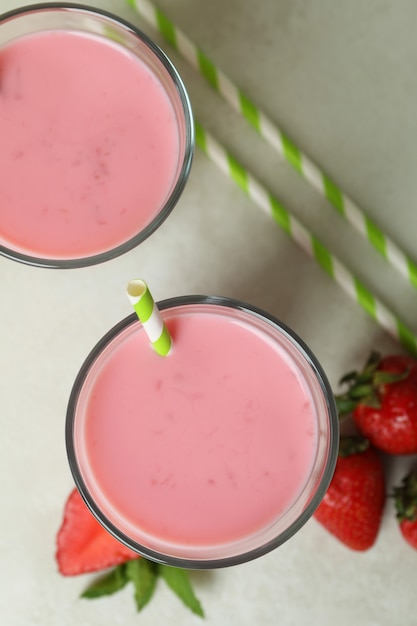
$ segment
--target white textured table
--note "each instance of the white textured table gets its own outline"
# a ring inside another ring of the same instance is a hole
[[[198,150],[187,188],[171,216],[155,234],[137,249],[102,266],[79,270],[57,271],[35,269],[0,258],[0,407],[1,519],[0,616],[4,626],[69,626],[197,624],[201,621],[186,610],[162,583],[150,605],[137,616],[130,587],[111,598],[88,602],[77,597],[91,578],[87,576],[65,579],[58,575],[54,561],[55,537],[65,500],[73,485],[65,456],[64,432],[66,406],[73,380],[86,354],[109,327],[131,312],[123,291],[128,278],[146,276],[157,299],[188,293],[227,294],[263,307],[294,328],[317,353],[334,387],[343,372],[362,364],[372,347],[384,352],[402,349],[265,214]],[[159,6],[351,196],[411,255],[415,253],[417,178],[416,120],[417,84],[415,76],[417,6],[413,0],[354,0],[342,3],[331,0],[209,0],[160,0]],[[363,554],[354,554],[335,541],[312,519],[292,541],[262,559],[235,568],[192,574],[195,589],[205,608],[207,624],[241,625],[382,626],[414,623],[416,553],[405,545],[396,527],[392,502],[388,502],[376,547]],[[416,330],[417,294],[350,226],[252,131],[166,43],[122,0],[101,0],[99,5],[139,25],[162,45],[180,70],[190,94],[196,117],[299,217],[366,285],[412,328]],[[386,461],[388,484],[396,482],[414,458]],[[1,0],[1,11],[21,6],[19,0]]]

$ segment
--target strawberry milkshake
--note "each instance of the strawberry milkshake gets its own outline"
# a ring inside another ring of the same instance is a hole
[[[69,458],[77,485],[93,512],[108,530],[131,548],[151,558],[189,567],[218,567],[254,558],[283,542],[309,518],[324,493],[334,465],[337,446],[337,418],[329,385],[313,356],[291,331],[266,314],[237,302],[218,298],[191,297],[161,302],[162,315],[173,339],[173,351],[164,358],[154,352],[140,322],[131,315],[99,343],[82,369],[71,396],[67,420],[67,441]]]
[[[52,6],[41,9],[27,9],[0,17],[0,221],[0,252],[15,259],[49,267],[76,267],[101,262],[127,251],[144,239],[166,218],[176,202],[185,183],[192,157],[192,127],[189,103],[179,76],[163,53],[139,31],[128,30],[127,26],[106,15],[86,9],[59,11]],[[15,37],[17,25],[24,33]],[[65,27],[57,28],[61,20]]]

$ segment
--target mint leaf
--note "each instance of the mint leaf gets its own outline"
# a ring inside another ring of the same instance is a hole
[[[135,598],[137,609],[140,612],[151,599],[155,589],[158,572],[156,564],[144,558],[135,559],[126,563],[126,573],[128,578],[133,582],[135,589]]]
[[[125,564],[121,564],[111,570],[108,574],[93,582],[81,595],[81,597],[91,599],[115,593],[124,587],[129,580],[126,574]]]
[[[151,599],[154,593],[158,576],[162,577],[171,589],[191,611],[203,618],[204,614],[201,604],[194,593],[187,570],[155,563],[145,558],[138,558],[126,562],[114,568],[108,573],[96,580],[81,594],[82,598],[92,599],[113,594],[122,589],[129,582],[133,583],[135,591],[134,596],[138,612],[142,610]]]
[[[171,589],[182,601],[190,610],[201,617],[204,617],[204,612],[200,603],[194,593],[189,577],[188,573],[186,570],[160,564],[158,567],[160,574]]]

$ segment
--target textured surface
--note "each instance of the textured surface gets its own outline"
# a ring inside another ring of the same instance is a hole
[[[74,377],[89,350],[109,327],[132,311],[124,293],[126,282],[137,275],[147,278],[156,299],[189,293],[208,293],[238,297],[266,309],[294,328],[315,351],[334,386],[343,372],[361,366],[372,347],[384,352],[400,347],[224,175],[197,150],[189,182],[178,205],[166,223],[139,248],[102,266],[74,271],[50,271],[31,268],[0,258],[0,361],[1,435],[0,446],[2,513],[0,524],[1,583],[0,613],[6,626],[133,625],[198,624],[200,619],[188,613],[162,583],[152,603],[140,616],[136,615],[130,588],[114,597],[90,602],[77,599],[90,578],[63,579],[57,572],[53,555],[64,502],[73,485],[64,448],[64,425],[66,406]],[[416,118],[417,85],[414,62],[417,52],[414,28],[417,12],[414,0],[355,0],[343,3],[326,0],[227,0],[160,0],[160,7],[253,99],[412,257],[415,251],[417,179]],[[365,554],[350,553],[312,519],[296,537],[273,553],[257,561],[228,570],[193,574],[195,589],[205,608],[208,624],[298,625],[387,626],[395,623],[412,624],[416,554],[400,537],[389,501],[377,545]],[[417,294],[286,164],[281,161],[214,92],[150,30],[124,0],[102,0],[97,4],[138,24],[162,44],[182,74],[190,94],[196,117],[241,160],[397,313],[415,329]],[[388,483],[396,482],[415,458],[387,461]],[[1,11],[21,5],[17,0],[1,0]]]

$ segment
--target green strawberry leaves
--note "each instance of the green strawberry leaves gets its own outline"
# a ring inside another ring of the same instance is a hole
[[[366,438],[359,436],[345,436],[340,438],[339,447],[339,456],[343,458],[350,456],[354,454],[359,454],[367,450],[370,446],[369,442]]]
[[[188,574],[186,570],[152,562],[144,558],[138,558],[126,562],[112,569],[109,573],[95,581],[81,594],[81,598],[93,599],[108,595],[112,595],[129,583],[133,583],[134,589],[134,594],[137,610],[141,611],[150,601],[155,591],[158,578],[163,578],[167,585],[190,610],[200,617],[204,617],[204,612],[200,602],[195,594]]]
[[[401,522],[405,520],[413,522],[417,520],[417,471],[411,471],[408,475],[404,477],[401,485],[394,488],[392,496],[394,496],[397,519]]]
[[[379,390],[383,385],[395,383],[405,379],[409,374],[409,368],[399,373],[386,372],[379,369],[381,361],[381,355],[377,352],[373,351],[367,361],[364,368],[361,372],[352,371],[342,377],[339,384],[348,386],[347,391],[335,397],[339,416],[342,417],[352,412],[360,403],[372,408],[380,408],[381,404],[379,394]]]

